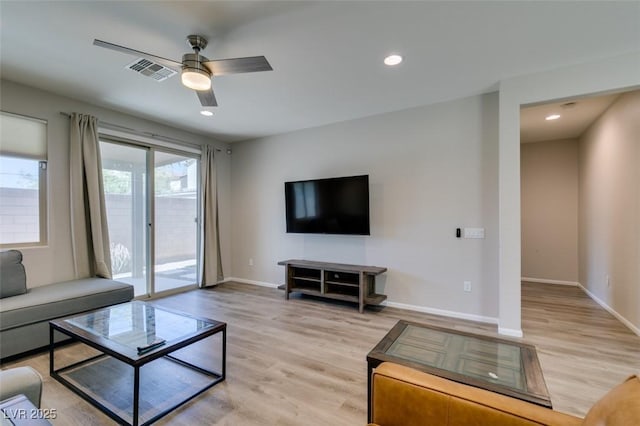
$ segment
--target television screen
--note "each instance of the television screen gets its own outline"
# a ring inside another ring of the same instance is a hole
[[[370,235],[369,210],[369,194],[368,175],[357,176],[290,182],[285,182],[286,223],[287,233],[341,234]]]

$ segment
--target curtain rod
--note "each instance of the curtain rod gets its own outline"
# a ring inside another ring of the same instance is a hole
[[[201,146],[196,144],[188,142],[175,138],[138,130],[102,121],[99,120],[99,125],[114,130],[122,130],[141,136],[150,137],[155,139],[162,140],[166,141],[199,148]],[[71,118],[71,114],[64,112],[60,112],[61,115]],[[213,147],[216,152],[221,152],[221,149]]]

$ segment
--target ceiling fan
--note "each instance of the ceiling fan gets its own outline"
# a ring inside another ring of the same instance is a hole
[[[206,48],[208,42],[204,37],[197,35],[188,35],[187,42],[194,52],[183,55],[182,62],[175,61],[94,38],[94,45],[120,52],[138,56],[161,65],[175,72],[180,72],[183,85],[196,91],[202,106],[207,107],[218,106],[211,83],[214,76],[251,72],[272,71],[272,67],[264,56],[247,57],[215,60],[210,60],[199,53]]]

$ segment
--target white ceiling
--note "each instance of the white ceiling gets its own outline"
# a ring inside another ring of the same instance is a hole
[[[522,108],[520,116],[520,137],[521,143],[527,143],[576,138],[580,137],[588,128],[620,95],[619,93],[605,95],[562,100],[562,101]],[[559,119],[547,121],[546,117],[555,114],[560,115]]]
[[[502,79],[640,50],[640,2],[564,2],[300,1],[1,1],[0,6],[2,25],[0,36],[0,74],[6,79],[211,136],[228,142],[290,131],[494,91]],[[214,78],[214,86],[219,105],[213,117],[202,117],[196,94],[180,85],[179,75],[160,83],[123,68],[136,58],[91,45],[94,37],[179,61],[189,50],[184,38],[189,34],[204,35],[211,43],[203,53],[211,59],[265,55],[275,71]],[[405,61],[395,69],[384,66],[381,59],[392,51],[404,55]]]

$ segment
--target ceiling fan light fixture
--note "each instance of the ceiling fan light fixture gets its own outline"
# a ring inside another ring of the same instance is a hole
[[[202,91],[211,89],[211,78],[210,74],[203,70],[189,67],[183,68],[181,76],[182,84],[187,87],[194,90],[200,90]]]
[[[273,71],[272,67],[264,56],[242,57],[223,59],[211,60],[199,54],[207,45],[207,39],[198,35],[189,35],[186,40],[194,52],[183,54],[181,62],[165,58],[105,41],[94,39],[93,45],[126,54],[134,55],[139,58],[136,62],[127,66],[128,68],[159,81],[181,72],[181,83],[186,87],[195,90],[201,105],[206,108],[218,106],[212,87],[212,76],[265,71]]]

